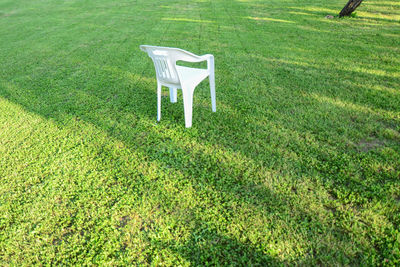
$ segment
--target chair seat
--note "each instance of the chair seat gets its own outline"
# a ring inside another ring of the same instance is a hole
[[[188,84],[188,83],[192,84],[196,86],[207,77],[209,76],[209,71],[206,69],[192,68],[180,66],[176,66],[176,69],[178,73],[179,77],[180,80],[182,84]]]

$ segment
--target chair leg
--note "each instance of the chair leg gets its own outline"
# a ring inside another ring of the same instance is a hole
[[[160,121],[161,119],[161,88],[162,88],[161,84],[158,84],[157,87],[157,121]]]
[[[212,111],[215,112],[216,112],[216,103],[215,86],[215,75],[214,73],[210,73],[209,77],[210,85],[211,100],[212,104]]]
[[[170,89],[170,102],[172,103],[176,103],[177,101],[177,88],[172,87],[168,88]]]
[[[190,88],[186,89],[187,88],[182,88],[183,101],[184,105],[184,109],[185,125],[186,128],[190,128],[192,125],[192,118],[193,100],[193,96],[194,88]]]

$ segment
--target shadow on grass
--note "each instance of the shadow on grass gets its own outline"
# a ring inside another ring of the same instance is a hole
[[[133,56],[144,62],[130,72],[109,65],[103,66],[79,65],[66,61],[71,71],[64,73],[49,68],[35,76],[13,81],[5,81],[0,91],[1,96],[47,119],[53,120],[62,127],[70,120],[82,120],[95,126],[142,155],[150,164],[191,184],[199,194],[209,194],[213,203],[203,203],[198,212],[220,206],[213,218],[193,218],[196,223],[192,229],[189,240],[180,244],[161,243],[154,239],[154,244],[170,248],[196,265],[201,263],[240,264],[329,263],[329,257],[345,263],[357,264],[376,249],[381,253],[385,248],[373,248],[383,240],[372,240],[372,246],[367,243],[375,231],[363,226],[367,233],[356,241],[344,222],[330,223],[330,214],[351,217],[350,221],[360,218],[342,211],[348,207],[361,206],[381,198],[384,189],[376,189],[376,183],[395,183],[393,174],[384,170],[364,169],[369,163],[354,167],[354,162],[368,160],[379,165],[378,160],[369,158],[346,146],[354,141],[354,136],[341,129],[346,123],[368,135],[382,125],[376,122],[373,129],[362,130],[364,119],[373,116],[372,121],[381,120],[395,126],[400,121],[389,112],[398,113],[394,100],[389,104],[384,101],[398,96],[389,92],[378,94],[379,102],[370,98],[357,99],[367,94],[368,89],[352,94],[341,93],[344,87],[348,91],[359,85],[339,80],[342,76],[359,80],[387,81],[390,85],[398,83],[398,78],[355,70],[348,71],[326,66],[304,65],[305,59],[297,55],[292,62],[249,57],[251,46],[242,40],[232,56],[219,51],[216,57],[221,61],[217,89],[218,113],[212,114],[206,84],[200,86],[195,92],[194,125],[189,131],[184,128],[182,100],[175,104],[168,103],[168,97],[163,97],[163,119],[158,125],[155,121],[156,108],[155,85],[151,62],[137,51]],[[256,26],[260,19],[250,19],[246,16],[240,21],[230,13],[231,23],[223,25],[238,39],[243,39],[242,22]],[[230,220],[237,220],[249,229],[239,229],[243,232],[257,230],[265,235],[266,239],[250,240],[247,234],[233,234],[222,227],[229,225]],[[261,218],[257,229],[235,212],[235,205],[246,208]],[[287,30],[288,25],[276,18],[260,20],[274,23],[275,27]],[[282,251],[285,246],[300,255],[286,260]],[[308,202],[298,197],[302,189],[301,196],[311,199],[311,203],[318,203],[318,210],[311,210]],[[288,52],[293,47],[279,44],[269,46]],[[188,22],[196,24],[215,20],[207,18],[198,18]],[[325,193],[324,197],[313,195],[313,189]],[[277,245],[274,241],[282,238],[288,242]],[[164,177],[154,181],[161,188]],[[250,67],[256,79],[245,71]],[[328,142],[343,141],[337,145]],[[395,219],[389,218],[395,224],[399,223]],[[165,195],[166,200],[175,197]],[[274,227],[281,228],[274,233]],[[219,219],[227,221],[220,224]]]
[[[296,183],[295,173],[307,174],[308,169],[314,170],[314,174],[323,175],[323,183],[332,184],[331,190],[339,186],[341,193],[355,194],[354,189],[359,189],[358,193],[366,197],[372,191],[360,181],[350,179],[351,175],[345,176],[339,171],[348,167],[349,161],[343,160],[343,155],[334,149],[326,154],[319,150],[324,145],[318,141],[314,144],[304,144],[303,135],[298,133],[299,128],[294,124],[290,130],[287,123],[280,124],[279,112],[274,121],[268,121],[271,117],[264,119],[260,110],[248,113],[239,106],[220,100],[218,114],[211,114],[210,104],[195,106],[197,119],[192,130],[184,130],[183,109],[181,101],[174,105],[169,103],[168,97],[163,98],[163,118],[160,124],[155,124],[155,114],[156,100],[152,78],[138,74],[134,74],[115,89],[74,90],[63,86],[52,88],[40,82],[31,84],[32,88],[21,89],[9,83],[6,90],[1,90],[2,96],[23,106],[28,110],[55,121],[61,126],[69,119],[81,119],[105,131],[112,137],[120,140],[134,150],[144,155],[148,162],[154,162],[161,170],[168,170],[191,183],[199,192],[203,191],[203,185],[210,186],[217,205],[224,207],[219,214],[227,219],[235,216],[229,212],[234,208],[227,203],[238,203],[255,207],[259,214],[272,218],[276,225],[289,225],[294,233],[307,229],[303,236],[303,244],[297,240],[301,247],[318,247],[317,243],[330,244],[328,248],[316,250],[311,249],[308,253],[348,254],[340,245],[344,242],[352,243],[350,233],[343,233],[338,226],[333,227],[322,221],[302,203],[295,207],[296,200],[294,199]],[[201,241],[195,239],[196,233],[209,224],[219,224],[217,222],[197,220],[197,226],[193,229],[192,240],[174,249],[194,263],[204,262],[216,260],[229,262],[243,256],[242,260],[257,263],[277,263],[282,262],[275,256],[268,256],[267,243],[262,243],[259,248],[254,248],[248,241],[242,242],[235,238],[222,235],[223,229],[205,234],[200,234]],[[287,194],[276,194],[273,189],[263,184],[272,177],[276,181],[273,186],[286,182],[283,187],[292,190]],[[107,75],[109,83],[115,82],[110,68],[102,68],[106,75],[93,76],[93,80],[100,80]],[[178,133],[186,138],[183,143],[171,137]],[[313,240],[321,231],[329,235],[318,240]],[[304,179],[311,184],[319,183],[315,178],[309,177]],[[353,254],[348,258],[353,258],[354,263],[361,259],[361,255]],[[143,119],[149,123],[138,129],[134,129]],[[282,219],[275,212],[292,215]],[[336,236],[335,232],[341,233],[336,241],[326,239]],[[219,124],[218,122],[235,121],[232,125]],[[210,100],[199,93],[202,103]],[[301,262],[307,259],[298,258],[291,261]],[[284,138],[280,141],[274,139],[273,135]],[[45,94],[40,88],[51,88]],[[297,153],[309,153],[314,156],[301,155]],[[211,123],[199,123],[208,119]],[[197,90],[206,90],[204,85]],[[329,209],[321,213],[331,213]],[[268,149],[269,144],[276,148]],[[263,97],[257,101],[266,101]],[[250,98],[244,101],[256,101]],[[307,226],[302,230],[305,221]],[[280,112],[287,113],[283,108]],[[374,199],[380,196],[372,195]]]

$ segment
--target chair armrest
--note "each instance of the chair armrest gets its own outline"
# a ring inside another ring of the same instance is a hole
[[[179,60],[181,61],[195,63],[206,61],[207,61],[207,69],[210,73],[214,71],[214,56],[210,54],[207,54],[200,56],[190,53],[188,53],[184,56],[186,57]],[[186,50],[185,52],[187,52]]]
[[[176,60],[179,61],[183,61],[192,63],[196,63],[206,61],[210,61],[208,60],[214,56],[210,54],[208,54],[200,56],[194,54],[184,50],[179,49],[177,52],[176,56]]]
[[[179,48],[161,47],[145,45],[140,45],[140,49],[143,51],[148,53],[151,58],[153,53],[155,53],[153,51],[161,50],[162,51],[167,51],[171,60],[174,65],[178,61],[182,61],[186,62],[195,63],[206,61],[208,66],[207,69],[210,71],[214,71],[214,56],[210,54],[199,56],[192,53]]]

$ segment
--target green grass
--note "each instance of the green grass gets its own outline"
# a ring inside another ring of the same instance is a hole
[[[0,265],[72,264],[123,265],[132,263],[158,265],[280,265],[284,264],[323,265],[399,265],[400,259],[400,1],[365,1],[352,18],[325,19],[325,15],[337,15],[347,0],[324,1],[320,0],[211,0],[183,1],[140,0],[110,1],[0,0]],[[217,113],[212,113],[207,81],[195,90],[193,127],[185,130],[181,94],[177,104],[170,104],[166,88],[162,105],[163,119],[156,124],[156,83],[152,61],[138,48],[140,44],[180,47],[198,54],[212,53],[216,60]]]

